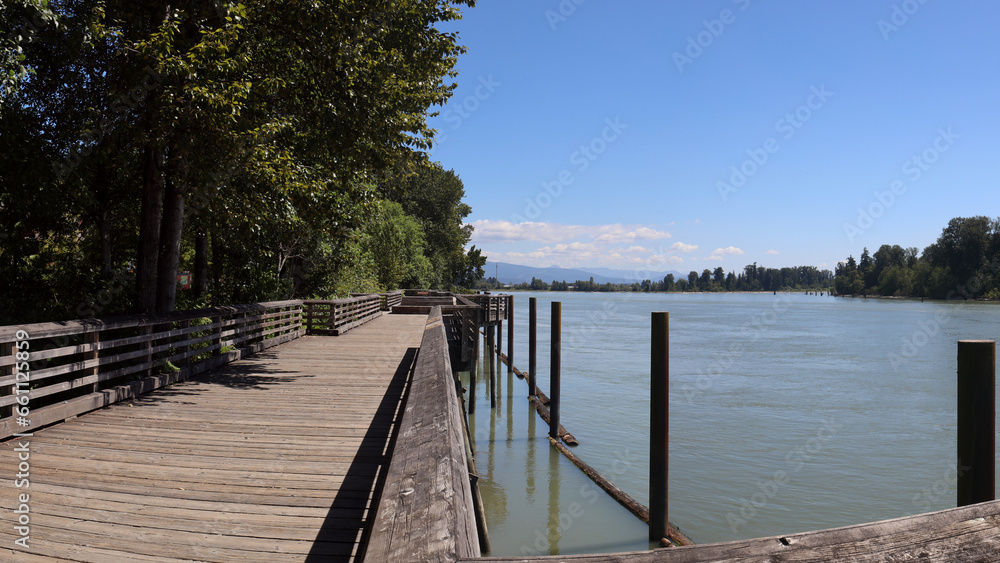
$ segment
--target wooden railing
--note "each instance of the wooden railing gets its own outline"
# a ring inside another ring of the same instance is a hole
[[[283,301],[187,311],[163,315],[146,315],[9,326],[0,327],[0,439],[87,412],[190,377],[254,352],[294,339],[302,334],[302,301]]]
[[[392,307],[402,304],[403,295],[403,291],[388,292],[390,293],[381,294],[381,309],[384,311],[391,311]]]
[[[339,335],[349,330],[383,314],[382,303],[383,298],[378,294],[359,294],[349,298],[330,300],[309,300],[304,302],[305,308],[305,323],[307,334],[334,335]]]
[[[463,296],[468,300],[480,306],[483,311],[483,323],[490,323],[506,319],[507,317],[507,308],[510,302],[510,296],[501,294],[477,294]]]
[[[433,306],[427,320],[401,420],[395,449],[387,471],[364,560],[368,562],[401,562],[452,561],[480,556],[479,538],[465,448],[466,439],[457,381],[452,372],[441,306]]]

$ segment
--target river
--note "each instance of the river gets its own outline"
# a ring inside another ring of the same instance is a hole
[[[898,517],[956,506],[956,341],[964,339],[995,339],[1000,333],[1000,310],[996,304],[848,298],[800,294],[664,294],[515,292],[515,366],[527,371],[528,297],[538,298],[538,386],[547,391],[551,301],[562,301],[562,424],[581,441],[574,452],[639,501],[647,504],[650,312],[670,312],[669,519],[698,544],[798,532]],[[477,413],[469,419],[494,555],[564,554],[648,549],[645,525],[605,495],[547,443],[545,424],[527,407],[526,384],[500,368],[500,405],[491,411],[484,378],[477,384]]]

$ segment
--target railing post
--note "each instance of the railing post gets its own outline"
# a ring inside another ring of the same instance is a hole
[[[668,435],[669,413],[669,312],[653,312],[651,320],[651,375],[650,432],[649,489],[649,540],[656,543],[669,536],[668,511]]]
[[[958,373],[957,470],[957,506],[963,506],[988,501],[995,500],[995,340],[965,340],[958,342]]]
[[[221,355],[222,351],[222,339],[223,325],[222,327],[223,318],[221,314],[210,317],[212,324],[217,325],[213,330],[213,337],[212,341],[215,348],[213,351],[213,356]]]
[[[555,440],[559,439],[560,398],[561,340],[561,302],[552,301],[551,306],[550,386],[550,401],[549,405],[550,415],[550,425],[549,436]]]
[[[93,349],[83,354],[83,356],[86,361],[98,359],[98,348],[100,340],[99,332],[89,332],[84,334],[84,341],[85,343],[93,346]],[[85,369],[82,374],[84,377],[97,376],[100,367],[96,365],[91,368]],[[92,385],[91,390],[93,392],[99,392],[99,381],[95,381]]]
[[[139,329],[140,335],[145,337],[144,342],[140,344],[140,349],[145,349],[144,362],[147,366],[144,375],[149,376],[153,373],[152,362],[152,335],[154,330],[154,326],[150,324],[144,324]]]
[[[507,345],[508,375],[513,374],[514,362],[513,358],[514,342],[514,321],[513,294],[508,297],[507,317],[508,325]]]
[[[181,331],[184,331],[190,327],[191,319],[186,319],[179,322]],[[178,354],[186,355],[190,350],[190,345],[184,345],[178,348]],[[190,357],[185,357],[179,361],[177,367],[186,366],[190,365]],[[186,332],[180,336],[182,342],[190,339],[191,334],[190,332]]]
[[[536,396],[536,385],[537,381],[536,376],[536,362],[537,342],[536,338],[537,322],[537,298],[531,296],[529,299],[529,378],[528,376],[529,397]]]
[[[0,345],[0,358],[10,358],[11,364],[0,367],[0,376],[7,377],[15,375],[17,371],[17,367],[14,354],[16,350],[14,342],[2,342]],[[15,394],[16,385],[4,386],[0,388],[0,397],[3,397]],[[0,418],[5,418],[14,415],[13,405],[0,407]]]

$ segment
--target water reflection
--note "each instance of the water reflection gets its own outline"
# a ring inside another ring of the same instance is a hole
[[[502,377],[497,373],[497,408],[491,409],[481,399],[478,412],[469,416],[469,427],[472,434],[480,485],[494,556],[518,556],[623,551],[647,548],[644,525],[596,488],[587,478],[549,444],[546,425],[539,423],[537,414],[528,402],[526,382],[518,381],[509,371],[505,390],[501,386]],[[488,377],[488,357],[480,356],[480,373]],[[480,382],[481,398],[489,398],[489,382]],[[537,494],[537,484],[547,484],[546,495]],[[547,462],[540,462],[539,456],[548,455]],[[505,446],[497,448],[498,439]],[[470,382],[469,393],[474,393]]]
[[[549,447],[549,491],[548,544],[549,553],[553,555],[559,555],[559,543],[561,539],[560,512],[559,496],[560,490],[560,482],[559,478],[561,455],[555,448]]]

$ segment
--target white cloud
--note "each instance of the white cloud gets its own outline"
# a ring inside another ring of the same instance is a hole
[[[744,250],[731,246],[724,248],[718,248],[713,251],[710,256],[704,258],[707,260],[722,260],[726,256],[732,256],[743,255],[745,254]]]
[[[687,244],[680,242],[676,242],[671,246],[671,250],[678,251],[682,253],[690,253],[699,249],[698,245],[693,245]]]
[[[766,254],[772,255],[776,255],[780,254],[780,252],[776,250],[770,250],[766,251]]]
[[[473,227],[472,242],[476,244],[491,243],[510,243],[526,241],[532,241],[544,244],[550,244],[571,241],[575,239],[592,239],[598,242],[611,244],[632,242],[642,240],[655,240],[671,238],[671,233],[647,226],[615,224],[599,225],[569,225],[545,222],[532,222],[514,223],[504,220],[478,220],[470,223]]]
[[[595,239],[600,242],[611,243],[619,243],[630,242],[638,240],[656,240],[668,238],[672,236],[669,232],[657,230],[649,227],[641,226],[632,226],[617,224],[607,225],[595,227],[603,232]]]

